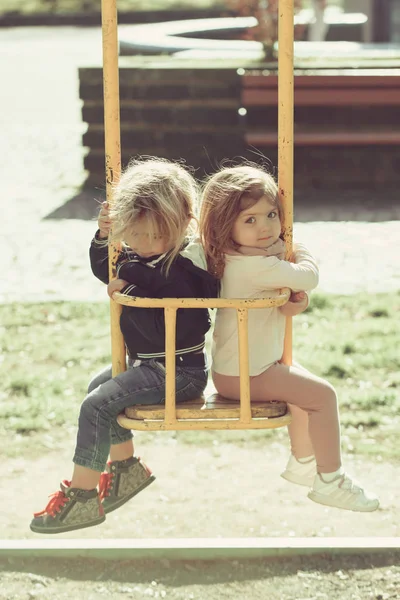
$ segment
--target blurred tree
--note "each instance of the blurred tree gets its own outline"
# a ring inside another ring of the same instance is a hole
[[[251,29],[246,37],[262,43],[266,59],[270,60],[274,58],[274,45],[278,38],[278,8],[279,0],[225,0],[228,7],[241,16],[252,16],[256,18],[258,22],[257,26]],[[295,28],[295,37],[301,37],[304,31],[304,26],[299,26]],[[295,13],[302,8],[302,0],[294,0]]]

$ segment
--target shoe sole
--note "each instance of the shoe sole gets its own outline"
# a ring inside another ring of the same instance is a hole
[[[308,498],[313,501],[322,505],[341,509],[348,510],[355,512],[372,512],[378,509],[379,505],[379,501],[377,500],[375,505],[371,506],[366,506],[357,508],[353,508],[335,503],[328,498],[315,492],[311,491],[308,495]]]
[[[302,478],[298,477],[295,475],[289,472],[282,472],[280,476],[291,483],[299,485],[310,488],[312,487],[314,480],[314,476],[311,478],[309,482],[307,482]]]
[[[113,511],[120,507],[127,502],[136,495],[152,483],[156,478],[154,475],[152,475],[147,479],[137,488],[129,495],[121,498],[115,501],[111,506],[108,507],[102,502],[105,514],[108,514]]]
[[[106,518],[105,515],[93,521],[80,525],[73,525],[65,527],[51,527],[43,528],[37,527],[30,525],[30,530],[36,533],[47,534],[54,534],[72,531],[98,525],[104,522]]]

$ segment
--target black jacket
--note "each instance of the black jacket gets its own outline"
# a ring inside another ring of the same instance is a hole
[[[143,259],[128,248],[122,250],[117,262],[117,277],[130,282],[120,292],[133,296],[154,298],[197,297],[218,297],[219,282],[203,268],[195,264],[186,256],[179,254],[172,264],[167,277],[162,269],[165,255]],[[131,359],[165,358],[165,336],[164,309],[158,309],[123,306],[120,321],[120,327]],[[176,344],[177,356],[195,353],[204,348],[205,336],[211,325],[208,309],[177,309]],[[92,270],[95,276],[105,283],[109,283],[108,266],[108,247],[98,243],[97,233],[90,246],[90,258]],[[191,247],[198,253],[198,244],[191,244],[184,249],[184,254],[191,255]]]

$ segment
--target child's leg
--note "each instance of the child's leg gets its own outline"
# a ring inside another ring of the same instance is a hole
[[[109,365],[104,368],[95,375],[91,380],[88,385],[88,394],[90,393],[100,385],[112,379],[112,367],[113,366]]]
[[[117,417],[126,407],[138,404],[149,404],[161,402],[165,395],[165,373],[151,365],[142,365],[126,371],[94,388],[81,405],[76,448],[74,458],[75,465],[72,484],[83,489],[99,482],[101,472],[106,468],[106,472],[101,475],[100,491],[105,511],[109,512],[120,506],[148,485],[155,479],[148,468],[133,456],[132,432],[121,427],[117,422]],[[107,464],[107,459],[110,452],[111,462]]]
[[[275,364],[264,373],[254,378],[251,384],[252,393],[259,394],[262,398],[263,390],[277,399],[286,401],[307,411],[309,416],[309,433],[315,453],[317,464],[317,474],[314,480],[312,489],[307,496],[314,501],[329,506],[363,512],[375,511],[379,505],[379,500],[375,495],[366,491],[347,476],[341,466],[340,437],[340,431],[337,398],[334,388],[327,382],[296,366],[290,367],[280,364]]]
[[[74,463],[92,470],[102,472],[106,464],[112,441],[114,446],[124,446],[132,440],[132,431],[122,428],[116,421],[117,417],[126,407],[140,403],[157,403],[160,399],[163,382],[159,381],[149,369],[137,367],[124,372],[97,387],[86,397],[81,406],[78,424],[77,445],[74,457]],[[142,376],[147,373],[148,377]]]
[[[101,473],[79,465],[75,465],[71,481],[71,487],[89,490],[96,488],[99,482]],[[132,439],[126,441],[120,442],[117,436],[111,431],[111,440],[110,457],[111,461],[125,460],[133,456],[134,449]],[[112,379],[112,366],[108,365],[95,375],[91,380],[88,386],[88,395],[101,385]],[[117,439],[113,445],[113,437]]]
[[[124,460],[134,455],[134,448],[132,439],[120,442],[118,434],[119,428],[114,432],[113,424],[110,425],[112,426],[111,433],[111,438],[110,457],[111,461],[117,461]],[[103,369],[93,377],[88,386],[88,394],[89,394],[100,385],[112,379],[112,366],[110,365]]]
[[[125,460],[133,456],[134,452],[134,448],[132,439],[119,443],[111,444],[110,451],[110,461],[118,461]]]
[[[309,434],[317,461],[318,471],[322,473],[330,473],[337,470],[341,466],[339,422],[336,393],[332,386],[327,382],[295,366],[290,367],[277,363],[258,376],[250,378],[251,397],[253,401],[272,400],[282,400],[307,412],[309,419]],[[239,398],[239,377],[224,377],[218,374],[214,374],[214,382],[219,392],[225,396]]]
[[[364,512],[376,510],[380,503],[376,496],[365,491],[348,477],[341,468],[339,417],[335,390],[325,381],[297,367],[291,367],[277,363],[260,375],[250,378],[250,388],[252,400],[257,401],[277,399],[295,405],[307,411],[309,416],[309,432],[317,462],[317,474],[313,483],[313,488],[308,495],[313,501],[329,506],[345,509]],[[222,376],[214,373],[213,377],[216,388],[223,396],[239,399],[239,377]]]
[[[75,464],[71,481],[71,487],[86,490],[91,490],[96,488],[99,482],[101,474],[100,472]]]
[[[307,458],[313,455],[314,451],[309,434],[309,419],[307,411],[304,410],[290,403],[290,409],[292,416],[292,420],[288,427],[288,431],[291,443],[291,450],[293,455],[298,459]],[[312,376],[311,372],[298,363],[293,361],[292,365]]]
[[[61,483],[61,492],[54,494],[44,511],[35,514],[30,528],[38,533],[58,533],[88,527],[104,521],[104,513],[116,509],[155,479],[145,465],[132,455],[132,432],[119,426],[115,418],[127,407],[136,404],[156,404],[165,401],[165,367],[155,361],[148,361],[94,387],[82,404],[79,420],[77,443],[74,458],[75,467],[73,478],[74,486],[78,482],[80,487],[73,488],[69,482],[65,481]],[[176,375],[176,402],[197,398],[206,387],[207,374],[204,370],[199,378],[198,370],[178,368]],[[111,446],[111,441],[115,441],[114,455],[123,456],[128,453],[130,457],[111,461],[107,466],[107,472],[103,473]],[[91,489],[99,480],[100,498],[104,499],[101,505],[96,489]]]
[[[104,521],[107,503],[115,481],[117,485],[118,500],[121,506],[121,493],[124,502],[151,482],[154,478],[146,467],[130,454],[125,460],[111,462],[111,472],[102,473],[106,466],[111,444],[111,436],[122,448],[121,453],[132,448],[132,432],[119,427],[115,417],[127,406],[137,403],[150,403],[160,401],[164,397],[165,375],[146,367],[129,370],[112,379],[108,379],[105,373],[101,385],[90,385],[91,391],[81,405],[76,449],[74,459],[75,465],[71,483],[66,481],[62,482],[61,489],[48,504],[44,511],[36,513],[30,527],[36,533],[60,533],[94,525]],[[95,488],[100,481],[100,496]],[[124,481],[120,482],[122,474]],[[102,506],[100,499],[104,499]]]
[[[308,413],[304,410],[295,405],[289,403],[289,407],[292,415],[292,422],[287,426],[291,444],[291,452],[297,459],[301,459],[315,455],[310,436],[309,435],[309,420]]]
[[[309,434],[309,420],[307,412],[292,404],[288,404],[292,417],[291,422],[288,427],[288,431],[291,445],[291,452],[286,466],[281,475],[285,480],[295,484],[307,487],[311,487],[314,481],[317,467],[314,455],[314,451]],[[293,365],[309,373],[307,370],[297,363],[293,362]]]
[[[165,367],[153,360],[144,362],[139,366],[131,368],[99,386],[90,393],[82,403],[79,419],[77,442],[73,463],[101,472],[106,464],[112,441],[119,444],[126,442],[132,438],[132,431],[122,428],[117,422],[117,417],[125,408],[135,405],[158,404],[165,400]],[[176,400],[189,399],[186,395],[192,393],[193,398],[200,393],[195,387],[190,378],[187,378],[183,369],[177,369],[176,384]]]
[[[99,386],[90,393],[82,404],[79,420],[77,443],[74,459],[75,465],[87,468],[86,472],[75,469],[75,474],[88,474],[88,469],[95,471],[104,469],[109,451],[111,456],[111,462],[107,464],[107,472],[102,474],[99,488],[106,514],[117,508],[150,484],[155,478],[147,467],[139,460],[133,457],[132,432],[120,426],[117,421],[117,417],[126,407],[141,404],[159,404],[165,400],[165,367],[156,361],[149,361],[136,367],[131,368]],[[193,381],[194,374],[181,368],[176,371],[176,402],[196,397],[204,390],[207,378],[206,373],[199,384]],[[197,389],[199,385],[203,385],[202,389]]]

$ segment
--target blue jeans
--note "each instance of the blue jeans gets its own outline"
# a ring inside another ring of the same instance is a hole
[[[155,360],[144,361],[138,366],[131,366],[124,372],[112,379],[110,366],[100,372],[89,384],[88,393],[81,406],[78,424],[77,442],[73,462],[78,465],[102,472],[106,465],[111,445],[123,443],[132,438],[132,432],[120,426],[115,418],[128,407],[134,405],[161,404],[165,402],[165,366]],[[182,367],[176,366],[176,401],[180,402],[192,400],[200,396],[206,387],[208,376],[207,371],[200,367]]]

